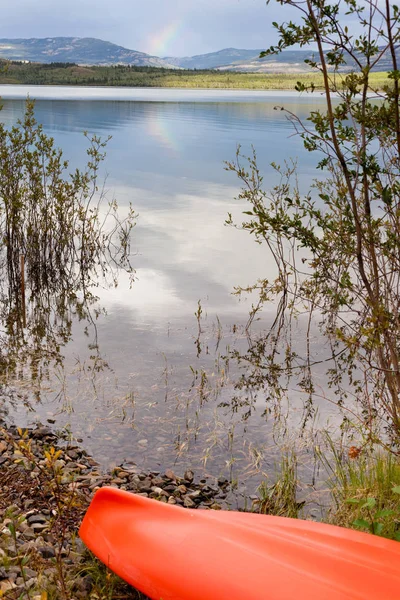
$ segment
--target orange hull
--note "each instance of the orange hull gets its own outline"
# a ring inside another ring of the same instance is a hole
[[[240,512],[184,509],[112,488],[102,488],[95,495],[80,528],[80,537],[99,559],[122,578],[154,600],[400,600],[400,543],[367,534],[320,523]]]

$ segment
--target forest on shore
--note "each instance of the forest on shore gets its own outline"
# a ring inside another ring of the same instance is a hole
[[[322,73],[254,73],[211,70],[191,70],[167,69],[155,67],[115,66],[85,66],[69,63],[24,63],[17,61],[0,61],[0,84],[55,85],[136,87],[182,88],[205,89],[243,89],[266,90],[295,90],[300,78],[304,85],[314,85],[316,89],[324,89]],[[380,90],[388,81],[387,73],[381,72],[370,73],[370,85]],[[341,76],[336,74],[339,84]]]

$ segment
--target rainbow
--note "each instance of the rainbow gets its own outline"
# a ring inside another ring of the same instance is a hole
[[[183,19],[178,20],[174,21],[165,26],[155,34],[150,37],[146,45],[148,53],[157,56],[165,56],[168,52],[168,46],[173,40],[177,38],[183,27]]]
[[[175,154],[179,154],[179,146],[172,129],[169,125],[168,121],[164,120],[162,114],[158,111],[151,111],[148,115],[148,131],[153,138],[162,146]]]

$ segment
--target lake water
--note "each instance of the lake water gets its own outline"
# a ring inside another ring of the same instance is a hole
[[[285,93],[138,89],[0,86],[3,103],[0,119],[9,126],[22,116],[26,95],[36,99],[35,117],[63,150],[72,167],[84,165],[86,145],[83,130],[105,137],[111,135],[102,171],[109,200],[115,196],[123,212],[130,202],[139,216],[132,237],[132,261],[137,277],[131,290],[123,274],[117,289],[101,291],[100,305],[108,312],[97,319],[97,332],[100,352],[110,367],[98,372],[92,369],[90,345],[80,323],[74,325],[74,340],[63,349],[64,365],[49,371],[33,399],[34,412],[28,413],[19,405],[11,413],[19,425],[47,419],[56,420],[55,427],[68,426],[74,436],[82,439],[87,449],[105,466],[132,460],[145,469],[183,468],[189,466],[215,476],[230,474],[241,482],[252,476],[257,468],[272,469],[278,454],[271,424],[260,417],[261,410],[244,424],[239,415],[217,407],[221,400],[228,402],[233,393],[234,367],[229,373],[221,357],[232,347],[245,347],[246,341],[240,326],[246,322],[251,300],[240,302],[232,293],[234,286],[248,284],[273,272],[265,247],[257,245],[248,234],[223,225],[229,211],[238,217],[245,207],[235,200],[240,187],[234,175],[224,170],[224,161],[233,159],[239,143],[247,156],[254,144],[267,189],[278,182],[270,163],[282,164],[291,158],[297,160],[300,186],[305,190],[315,175],[316,157],[305,151],[284,111],[274,109],[282,106],[304,119],[315,106],[324,106],[324,98]],[[198,324],[194,314],[201,300],[202,353],[197,357]],[[30,389],[26,373],[17,384]],[[294,410],[299,406],[293,391]]]

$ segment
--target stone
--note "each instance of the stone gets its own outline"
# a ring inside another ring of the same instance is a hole
[[[34,531],[30,526],[23,531],[23,535],[26,540],[31,540],[35,538],[35,533]]]
[[[152,478],[152,482],[153,486],[163,487],[163,486],[165,482],[163,478],[157,476]]]
[[[67,451],[67,455],[72,459],[77,459],[79,456],[78,452],[72,449],[68,450]]]
[[[137,473],[138,469],[136,464],[135,463],[125,462],[120,465],[123,470],[132,473]]]
[[[50,428],[45,426],[41,426],[43,427],[39,427],[32,432],[32,437],[36,438],[37,439],[41,439],[48,436],[55,437]]]
[[[25,542],[19,546],[19,550],[21,554],[22,553],[27,554],[27,553],[32,551],[32,550],[37,548],[35,541],[31,540],[30,540],[26,542]]]
[[[170,485],[163,486],[165,487],[163,488],[165,492],[172,493],[176,490],[176,486],[172,484],[168,484]]]
[[[141,481],[138,485],[138,489],[142,492],[150,493],[152,490],[152,483],[150,479],[148,479]]]
[[[24,573],[27,578],[32,578],[37,577],[38,573],[34,570],[28,567],[24,567]]]
[[[200,490],[197,490],[190,492],[188,495],[189,498],[193,500],[200,500],[201,498],[201,492]]]
[[[176,480],[176,476],[174,472],[170,469],[167,469],[165,472],[165,476],[167,479]]]
[[[183,500],[184,506],[187,508],[193,508],[195,507],[195,503],[193,501],[189,496],[185,496]]]
[[[181,485],[183,485],[187,487],[189,487],[191,484],[191,482],[183,478],[179,478],[181,479],[178,479],[178,483]]]
[[[151,489],[152,492],[158,496],[168,496],[168,492],[167,494],[162,488],[155,486],[154,485]]]
[[[209,497],[217,494],[220,490],[217,488],[211,487],[213,486],[205,485],[202,490],[203,494]]]
[[[8,580],[11,581],[15,582],[16,581],[18,577],[18,573],[14,571],[15,572],[9,572],[8,576]]]
[[[37,551],[41,554],[41,556],[46,559],[53,558],[56,556],[55,549],[49,546],[41,546],[37,547]]]
[[[11,590],[17,587],[15,583],[14,582],[9,580],[5,580],[0,582],[0,591],[4,594],[10,590]]]
[[[46,523],[47,523],[47,517],[40,513],[39,514],[35,514],[28,517],[27,520],[29,525],[31,525],[37,523],[41,524]]]
[[[117,485],[120,485],[125,483],[125,480],[120,478],[121,477],[116,477],[112,479],[112,482]]]
[[[186,470],[184,474],[184,479],[190,482],[190,483],[193,482],[194,478],[194,473],[190,470]]]
[[[48,523],[33,523],[31,526],[31,527],[35,533],[41,532],[42,531],[48,528]]]

